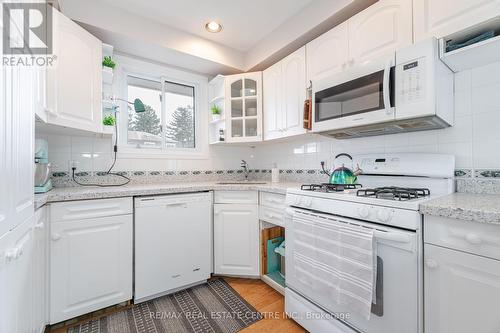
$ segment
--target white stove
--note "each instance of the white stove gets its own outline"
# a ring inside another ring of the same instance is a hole
[[[300,189],[288,189],[287,194],[286,235],[287,239],[286,256],[286,311],[310,332],[358,332],[377,333],[398,332],[419,333],[423,332],[422,317],[422,226],[423,218],[419,211],[419,205],[428,200],[454,192],[454,156],[438,154],[405,154],[374,154],[354,156],[354,165],[358,165],[363,172],[356,186],[334,186],[307,184]],[[333,249],[325,256],[325,248],[316,249],[316,243],[324,242],[324,226],[331,221],[332,225],[339,222],[373,230],[378,265],[376,275],[376,300],[372,305],[372,315],[367,319],[339,303],[329,295],[329,284],[314,278],[337,271],[325,257],[336,255]],[[321,320],[308,320],[310,312],[319,312]],[[308,220],[309,230],[304,230],[300,221]],[[349,313],[348,317],[337,318],[339,313]],[[314,272],[318,273],[306,277],[304,272]],[[304,244],[303,239],[309,239],[309,244]]]

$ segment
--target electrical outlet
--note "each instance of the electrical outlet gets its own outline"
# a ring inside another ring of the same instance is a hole
[[[79,165],[79,162],[74,160],[69,160],[68,163],[69,170],[71,171],[73,168],[78,169]]]

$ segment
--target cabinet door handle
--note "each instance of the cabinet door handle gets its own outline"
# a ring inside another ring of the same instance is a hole
[[[436,261],[432,259],[427,259],[425,262],[426,266],[431,269],[437,268],[438,266],[438,265],[437,261]]]
[[[473,245],[478,245],[482,243],[482,239],[476,234],[472,233],[465,235],[465,240],[469,243]]]
[[[172,275],[172,278],[177,278],[181,276],[180,274],[175,274],[177,275]]]
[[[63,237],[59,234],[55,233],[51,235],[51,239],[54,241],[57,241],[61,239]]]
[[[198,271],[201,269],[199,267],[192,270],[195,271],[193,272]]]
[[[42,222],[37,224],[34,226],[35,231],[36,230],[39,230],[44,228],[44,222]]]
[[[355,62],[354,58],[351,58],[348,63],[349,63],[349,66],[353,66]]]

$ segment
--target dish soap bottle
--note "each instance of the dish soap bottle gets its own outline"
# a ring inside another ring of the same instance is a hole
[[[273,167],[271,171],[272,181],[272,183],[278,183],[279,181],[279,170],[276,163],[273,163]]]

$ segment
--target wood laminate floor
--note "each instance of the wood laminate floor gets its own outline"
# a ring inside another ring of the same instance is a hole
[[[284,296],[279,293],[260,280],[256,279],[233,278],[224,277],[227,283],[234,289],[250,304],[258,311],[264,315],[264,319],[240,331],[239,333],[301,333],[308,332],[294,321],[286,317],[284,311]],[[46,332],[55,333],[67,333],[67,327],[59,327],[57,328],[47,329]],[[90,320],[87,317],[85,321]]]
[[[225,277],[226,282],[242,296],[247,302],[264,315],[265,318],[240,331],[239,333],[259,333],[263,332],[270,333],[299,333],[307,331],[291,319],[286,318],[284,311],[284,296],[279,293],[260,280],[254,279],[229,278]]]

